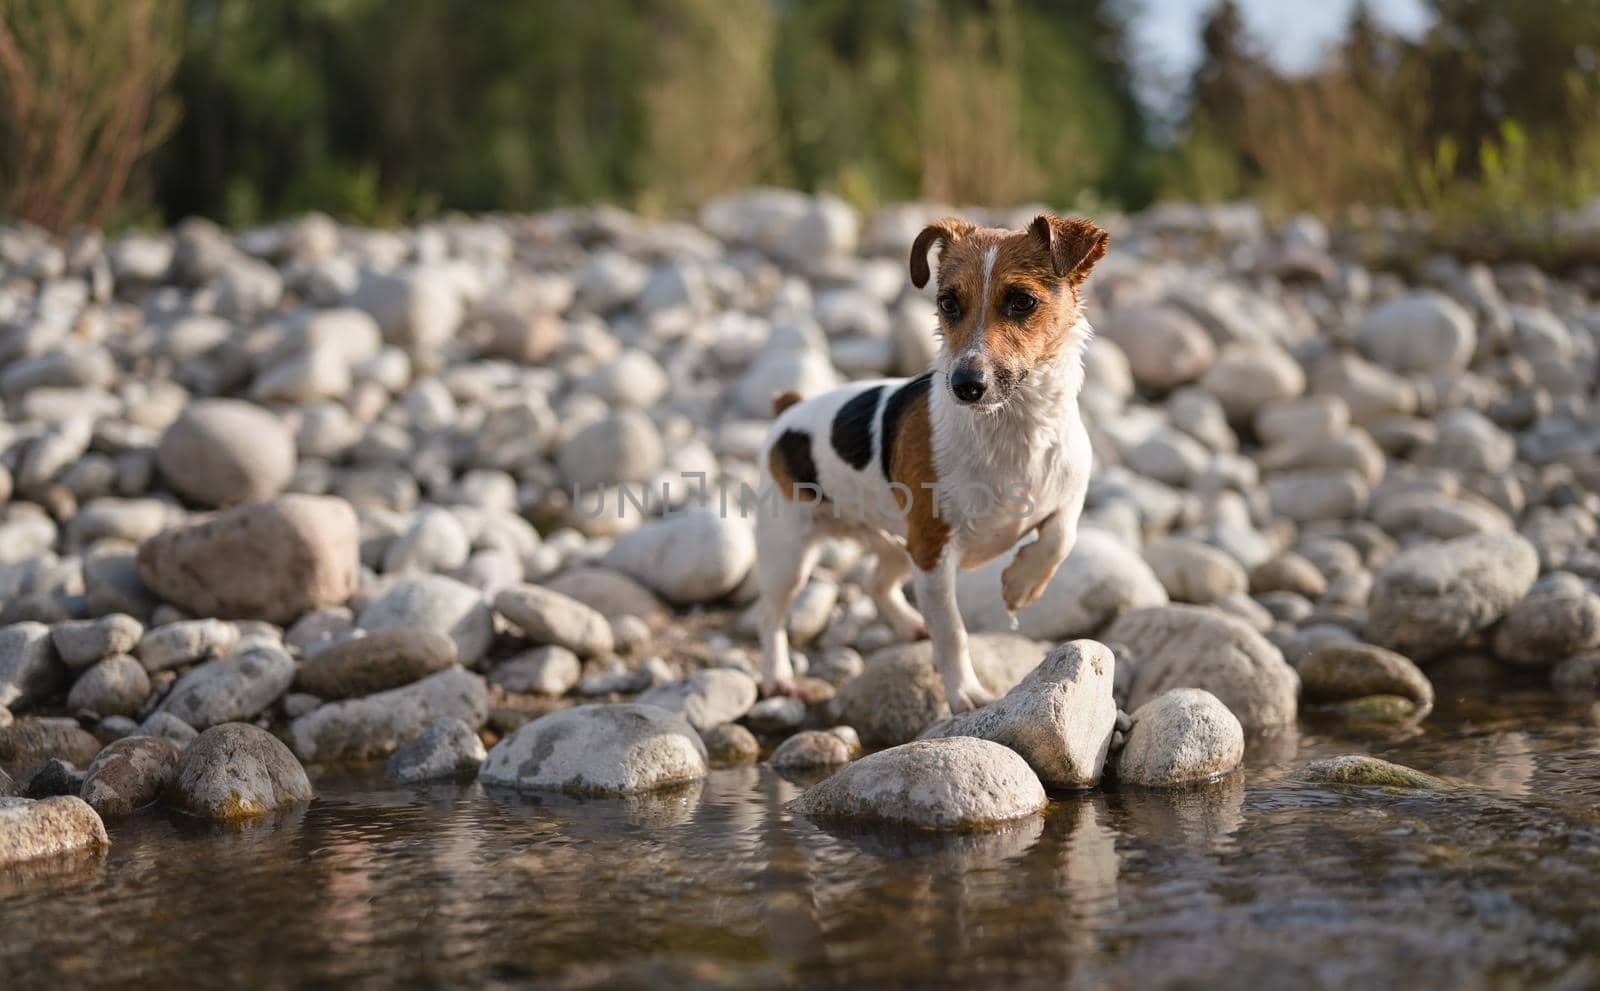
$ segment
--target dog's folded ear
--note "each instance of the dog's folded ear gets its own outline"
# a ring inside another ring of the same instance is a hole
[[[937,241],[944,251],[952,244],[960,240],[975,229],[974,224],[955,218],[945,218],[925,227],[914,240],[910,255],[910,273],[913,286],[921,290],[928,282],[931,274],[927,256],[931,246]]]
[[[1030,225],[1029,231],[1043,243],[1050,256],[1054,273],[1059,277],[1066,277],[1074,286],[1082,282],[1096,264],[1105,254],[1109,240],[1108,233],[1090,221],[1079,218],[1064,219],[1053,214],[1040,214]]]

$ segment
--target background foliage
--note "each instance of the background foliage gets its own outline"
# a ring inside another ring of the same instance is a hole
[[[1137,99],[1126,3],[1106,0],[373,0],[0,0],[0,209],[58,230],[80,223],[175,220],[196,213],[241,225],[313,208],[356,220],[387,222],[452,210],[522,210],[604,200],[662,212],[687,208],[722,190],[763,182],[834,191],[859,204],[917,197],[959,202],[1143,205],[1161,196],[1214,199],[1254,196],[1287,210],[1392,205],[1513,222],[1521,211],[1575,201],[1600,191],[1600,0],[1429,0],[1435,24],[1417,41],[1391,36],[1362,8],[1318,72],[1286,77],[1263,55],[1231,0],[1216,3],[1202,27],[1203,58],[1170,114]]]

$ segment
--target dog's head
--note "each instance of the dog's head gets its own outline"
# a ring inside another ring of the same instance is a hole
[[[958,219],[946,219],[924,228],[914,241],[909,261],[912,284],[921,289],[931,278],[927,252],[936,242],[942,247],[938,262],[936,303],[944,339],[948,386],[956,400],[979,411],[991,411],[1002,407],[1031,369],[1052,360],[1066,343],[1080,317],[1080,287],[1107,249],[1108,233],[1087,220],[1042,214],[1024,231],[982,228]]]

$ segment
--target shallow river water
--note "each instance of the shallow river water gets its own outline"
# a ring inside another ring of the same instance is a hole
[[[1600,987],[1600,707],[1529,686],[1493,685],[1450,691],[1421,729],[1362,732],[1306,719],[1294,735],[1254,744],[1243,773],[1186,794],[1107,793],[1059,799],[1036,821],[994,833],[949,836],[821,829],[784,811],[800,788],[764,767],[714,772],[702,787],[640,801],[588,801],[487,792],[475,785],[388,786],[379,769],[322,776],[310,807],[242,829],[221,829],[153,811],[112,827],[113,849],[103,858],[0,873],[0,988],[341,987],[1190,987]],[[1473,787],[1434,795],[1299,784],[1293,770],[1308,758],[1363,751],[1459,779]]]

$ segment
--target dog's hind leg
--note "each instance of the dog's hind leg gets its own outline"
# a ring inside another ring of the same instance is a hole
[[[762,690],[764,695],[791,694],[794,690],[794,674],[790,660],[786,625],[788,611],[794,598],[808,578],[818,555],[818,536],[815,522],[809,513],[796,512],[761,520],[757,527],[757,581],[759,596],[757,616],[762,652]]]
[[[868,590],[877,608],[880,618],[889,624],[902,640],[911,641],[925,638],[928,634],[923,618],[907,601],[903,587],[912,570],[912,562],[904,546],[881,530],[863,526],[857,534],[876,559],[874,569],[868,581]]]

